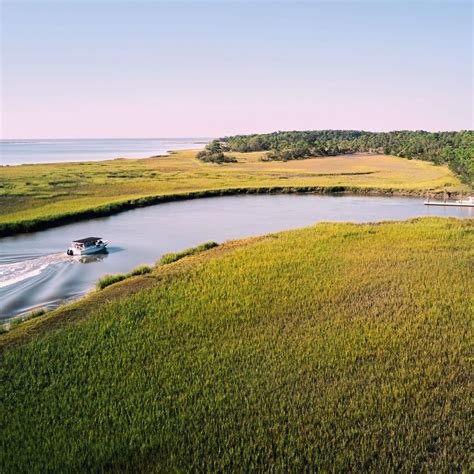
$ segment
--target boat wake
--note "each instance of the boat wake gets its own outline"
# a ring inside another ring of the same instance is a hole
[[[44,270],[51,266],[72,260],[65,253],[61,252],[36,258],[8,264],[0,264],[0,289],[17,283],[32,277],[40,275]]]

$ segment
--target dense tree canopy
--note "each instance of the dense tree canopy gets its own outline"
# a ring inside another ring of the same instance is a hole
[[[219,140],[215,140],[206,146],[204,150],[200,151],[197,155],[199,159],[205,162],[215,163],[219,164],[229,162],[236,162],[237,160],[233,157],[224,155],[224,149],[227,150],[229,148],[222,145]]]
[[[288,131],[263,134],[239,135],[222,138],[211,143],[206,149],[213,150],[218,144],[220,153],[227,150],[240,152],[261,151],[268,151],[263,160],[288,160],[301,159],[309,157],[320,157],[359,152],[374,152],[394,155],[410,159],[416,159],[430,161],[438,164],[447,163],[452,170],[466,182],[472,185],[474,177],[474,131],[444,132],[408,131],[398,131],[378,133],[352,130],[321,130],[319,131]]]

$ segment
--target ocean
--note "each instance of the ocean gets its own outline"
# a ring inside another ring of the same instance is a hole
[[[120,158],[144,158],[159,155],[165,155],[169,150],[192,149],[202,149],[212,138],[187,138],[112,139],[8,139],[0,140],[0,164],[5,165],[16,165],[25,164],[94,161],[99,161]]]

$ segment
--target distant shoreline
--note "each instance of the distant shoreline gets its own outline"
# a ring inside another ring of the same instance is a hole
[[[138,138],[111,139],[105,138],[97,139],[0,139],[1,160],[0,166],[40,165],[64,163],[75,163],[105,161],[117,159],[143,159],[160,156],[166,156],[176,150],[201,149],[212,139],[205,137],[197,137],[165,138]]]

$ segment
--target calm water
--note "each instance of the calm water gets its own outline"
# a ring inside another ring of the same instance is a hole
[[[180,250],[210,240],[221,241],[305,226],[322,221],[347,221],[360,222],[405,219],[424,215],[437,216],[474,217],[473,208],[435,207],[424,206],[421,199],[406,198],[300,195],[251,195],[210,198],[163,204],[129,211],[109,217],[82,222],[35,233],[0,239],[0,318],[5,319],[37,307],[54,307],[63,301],[75,298],[90,290],[101,276],[111,273],[125,272],[140,264],[153,263],[164,253]],[[99,236],[111,241],[108,253],[81,259],[66,256],[65,250],[71,240],[90,236]]]
[[[157,138],[153,139],[55,139],[33,140],[0,140],[0,163],[4,165],[11,165],[41,163],[97,161],[119,158],[142,158],[166,154],[169,150],[192,149],[203,148],[206,143],[211,140],[208,138]]]

